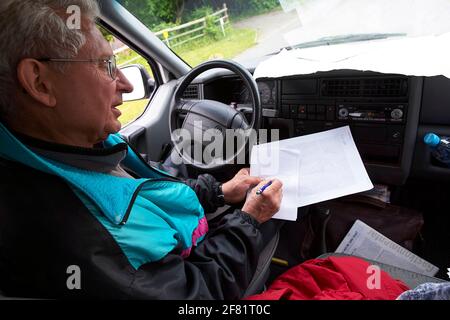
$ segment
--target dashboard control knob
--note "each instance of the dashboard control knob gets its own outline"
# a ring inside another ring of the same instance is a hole
[[[397,108],[391,111],[391,118],[394,119],[401,119],[403,116],[403,111],[400,109]]]
[[[395,140],[400,138],[401,137],[401,133],[399,132],[395,132],[392,134],[392,138],[395,139]]]
[[[348,117],[349,113],[348,109],[346,108],[340,108],[338,112],[339,116],[339,117],[344,118]]]

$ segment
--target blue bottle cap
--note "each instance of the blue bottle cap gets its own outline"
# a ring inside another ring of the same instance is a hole
[[[433,133],[428,133],[424,136],[424,140],[425,144],[426,144],[430,146],[437,146],[440,142],[440,137]]]

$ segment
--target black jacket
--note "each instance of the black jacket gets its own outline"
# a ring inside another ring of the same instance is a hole
[[[132,267],[114,239],[90,212],[62,179],[10,161],[0,159],[0,288],[7,296],[55,298],[184,299],[240,299],[255,273],[259,253],[262,249],[262,239],[258,223],[250,216],[239,210],[225,216],[212,226],[205,239],[195,248],[186,260],[177,254],[169,254],[160,261],[144,264],[137,271]],[[217,203],[217,183],[212,176],[207,175],[185,182],[193,188],[206,212],[215,210]],[[81,289],[68,289],[67,282],[72,274],[67,267],[77,265],[81,272]]]

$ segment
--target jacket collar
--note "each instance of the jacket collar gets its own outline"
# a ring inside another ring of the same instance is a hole
[[[85,170],[107,173],[111,172],[117,168],[125,158],[127,155],[128,150],[126,142],[120,142],[107,148],[100,142],[95,148],[85,148],[60,144],[48,142],[19,133],[10,130],[17,139],[25,145],[33,152],[45,158]]]
[[[137,179],[118,177],[98,172],[77,168],[39,155],[32,151],[15,137],[4,125],[0,123],[0,156],[4,159],[21,163],[27,166],[46,173],[58,176],[66,181],[72,187],[82,192],[96,204],[100,209],[113,223],[120,224],[126,215],[135,198],[135,193],[139,190],[141,185],[148,180],[147,178],[159,178],[164,176],[156,170],[152,170],[140,161],[139,157],[135,154],[129,154],[131,149],[127,146],[127,156],[124,160],[125,164],[139,174],[143,178]],[[110,135],[104,143],[106,148],[113,147],[120,143],[125,143],[123,139],[118,135]],[[136,168],[131,167],[136,164]]]

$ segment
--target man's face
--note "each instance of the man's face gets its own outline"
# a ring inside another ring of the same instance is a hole
[[[121,127],[118,117],[122,114],[117,108],[122,102],[122,93],[132,92],[133,88],[122,72],[118,71],[116,81],[109,76],[107,64],[103,62],[95,63],[69,62],[65,73],[54,72],[54,80],[56,100],[55,114],[58,116],[48,125],[59,126],[60,130],[64,130],[64,134],[79,145],[94,144],[106,139],[109,134],[119,131]],[[74,59],[106,59],[113,54],[111,47],[96,28],[92,28],[88,34],[86,44]]]

